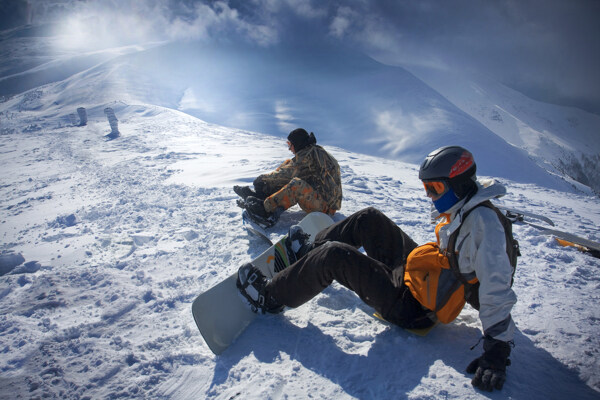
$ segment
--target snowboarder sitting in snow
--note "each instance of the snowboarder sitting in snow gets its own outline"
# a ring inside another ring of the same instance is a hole
[[[339,166],[335,158],[316,143],[316,139],[313,133],[308,134],[306,130],[300,128],[292,131],[288,136],[288,146],[294,157],[283,162],[275,171],[258,176],[253,182],[254,190],[247,186],[234,186],[234,191],[244,200],[239,200],[238,204],[247,211],[254,220],[265,226],[273,226],[283,211],[297,204],[307,213],[318,211],[332,215],[341,208],[342,192]]]
[[[305,243],[298,253],[298,261],[275,275],[270,281],[249,262],[239,269],[237,285],[241,293],[255,310],[274,313],[282,311],[284,306],[297,307],[311,299],[335,281],[354,291],[367,304],[375,309],[383,318],[406,329],[430,328],[437,322],[449,323],[459,314],[465,303],[465,296],[478,311],[484,332],[484,353],[468,365],[467,373],[475,373],[472,385],[485,390],[501,389],[505,381],[515,326],[510,313],[517,298],[511,288],[514,269],[507,248],[508,236],[499,216],[487,200],[506,194],[506,188],[492,181],[484,185],[476,180],[476,165],[471,153],[459,146],[447,146],[434,151],[428,155],[420,167],[419,178],[423,181],[426,192],[439,212],[441,221],[436,228],[437,241],[419,246],[384,214],[372,207],[360,211],[320,232],[312,243]],[[456,251],[453,259],[459,263],[454,271],[450,266],[452,250]],[[449,249],[449,240],[456,244]],[[366,254],[358,250],[361,246]]]

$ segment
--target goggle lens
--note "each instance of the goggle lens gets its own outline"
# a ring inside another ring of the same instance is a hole
[[[442,195],[447,191],[447,187],[445,183],[441,181],[433,181],[429,182],[423,182],[426,191],[428,195],[430,195],[434,197],[438,197]]]

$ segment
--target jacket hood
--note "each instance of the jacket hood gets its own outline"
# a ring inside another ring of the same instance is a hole
[[[462,214],[479,204],[487,200],[501,197],[505,195],[507,191],[505,186],[498,182],[493,179],[484,179],[476,181],[478,189],[474,196],[469,199],[464,206],[458,208],[451,214],[455,216],[456,211],[460,210]]]

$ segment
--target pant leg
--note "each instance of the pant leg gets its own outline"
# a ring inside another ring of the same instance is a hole
[[[382,212],[372,207],[369,207],[355,213],[349,217],[332,225],[317,234],[313,242],[315,248],[329,241],[339,241],[358,248],[363,247],[368,256],[383,263],[392,269],[404,266],[409,253],[418,246],[413,240]]]
[[[324,199],[305,181],[299,178],[293,178],[279,190],[265,199],[264,204],[265,208],[268,212],[272,212],[279,207],[287,209],[297,204],[302,208],[302,210],[308,213],[316,211],[328,213],[328,206]]]
[[[262,174],[255,179],[253,183],[255,190],[262,200],[278,191],[284,186],[293,178],[295,171],[293,160],[287,159],[273,171],[268,173]]]
[[[339,242],[328,242],[312,251],[291,266],[276,274],[266,287],[266,292],[281,304],[291,307],[298,307],[311,299],[321,292],[335,280],[347,288],[355,292],[363,301],[381,314],[385,319],[404,327],[421,327],[420,323],[425,322],[427,327],[432,322],[426,318],[426,312],[414,298],[407,287],[403,284],[397,285],[393,276],[393,271],[386,265],[358,251],[354,246]]]
[[[256,193],[257,193],[257,197],[263,200],[274,193],[278,191],[286,183],[284,182],[275,181],[271,180],[267,180],[266,175],[261,175],[253,181],[253,185]]]

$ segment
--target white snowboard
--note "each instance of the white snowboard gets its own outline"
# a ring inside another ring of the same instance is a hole
[[[192,304],[192,313],[199,330],[208,346],[214,354],[220,354],[229,347],[234,340],[240,335],[255,318],[256,314],[251,311],[238,294],[238,290],[236,286],[237,268],[231,276],[198,296]],[[269,278],[291,264],[289,260],[284,242],[285,236],[251,262]],[[316,234],[333,223],[332,218],[323,213],[316,212],[308,214],[299,224],[310,237],[313,241]]]

